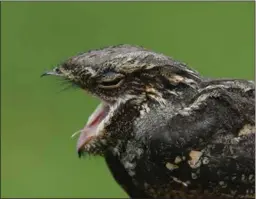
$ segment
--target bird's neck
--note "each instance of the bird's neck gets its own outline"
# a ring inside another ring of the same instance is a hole
[[[197,92],[192,89],[188,88],[182,90],[182,89],[171,92],[166,91],[161,93],[159,90],[155,90],[138,97],[129,99],[129,100],[119,104],[119,105],[114,112],[110,122],[105,128],[107,135],[108,144],[107,142],[107,148],[117,155],[125,151],[127,146],[129,142],[133,141],[138,138],[137,132],[137,124],[141,119],[146,117],[156,109],[168,107],[168,109],[173,108],[173,111],[180,108],[184,106],[184,102],[189,101]]]

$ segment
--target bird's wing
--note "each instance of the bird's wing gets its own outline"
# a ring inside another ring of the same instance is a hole
[[[255,164],[255,114],[254,85],[249,82],[244,88],[240,85],[235,87],[221,86],[208,86],[199,93],[185,108],[181,109],[163,125],[157,128],[147,127],[151,130],[148,137],[148,151],[150,151],[150,158],[149,162],[156,162],[165,166],[167,176],[173,178],[177,183],[182,183],[192,189],[201,189],[210,192],[218,192],[222,194],[239,195],[250,197],[250,194],[254,194]]]

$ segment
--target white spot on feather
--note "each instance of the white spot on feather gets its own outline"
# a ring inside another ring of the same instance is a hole
[[[181,184],[186,187],[188,186],[187,182],[184,182],[175,177],[171,176],[174,181]]]
[[[166,163],[166,167],[168,170],[172,170],[171,171],[179,168],[180,167],[176,165],[168,162]]]
[[[250,124],[247,124],[243,126],[243,127],[239,132],[238,136],[247,135],[254,133],[255,133],[255,126],[254,126]]]

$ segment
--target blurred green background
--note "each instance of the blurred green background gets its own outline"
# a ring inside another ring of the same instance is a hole
[[[204,75],[214,77],[230,77],[254,79],[254,2],[143,2],[3,2],[1,10],[2,31],[1,88],[1,134],[1,159],[2,163],[1,172],[1,197],[127,197],[112,178],[102,158],[98,157],[92,157],[79,160],[75,150],[76,139],[70,139],[71,134],[82,128],[88,117],[99,101],[80,90],[68,90],[61,92],[64,87],[59,79],[51,78],[40,79],[41,73],[76,53],[109,45],[124,43],[141,45],[154,50],[171,56],[176,59],[187,63]]]

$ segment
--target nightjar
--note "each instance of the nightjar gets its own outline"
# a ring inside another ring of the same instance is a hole
[[[41,76],[54,75],[69,81],[91,94],[96,96],[102,101],[89,118],[87,123],[81,131],[77,144],[77,150],[80,156],[85,154],[98,155],[104,157],[114,179],[127,193],[131,198],[160,198],[185,199],[192,198],[196,199],[205,198],[255,198],[255,85],[253,81],[238,79],[217,79],[205,78],[185,64],[159,53],[154,52],[139,46],[127,45],[116,45],[94,50],[71,57],[50,71],[46,72]]]

